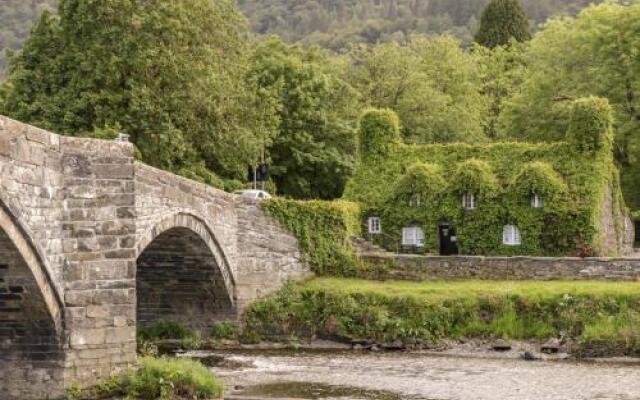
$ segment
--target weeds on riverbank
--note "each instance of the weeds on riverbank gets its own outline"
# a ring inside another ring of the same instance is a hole
[[[187,328],[178,322],[161,320],[156,322],[152,325],[138,329],[137,336],[137,341],[138,353],[144,356],[149,355],[154,356],[158,353],[156,344],[160,341],[165,340],[175,340],[180,341],[181,348],[185,349],[194,350],[200,348],[202,341],[200,332],[194,331]]]
[[[221,398],[223,393],[223,385],[208,369],[198,362],[188,359],[178,359],[145,357],[140,360],[139,369],[129,371],[87,390],[72,390],[69,396],[69,400],[78,400],[104,398],[119,398],[143,400],[208,400]]]
[[[152,325],[138,329],[137,335],[140,339],[145,340],[172,339],[186,339],[195,335],[194,333],[181,324],[173,321],[166,321],[162,320],[156,322]]]
[[[431,344],[449,338],[473,337],[519,339],[545,339],[553,337],[563,337],[585,347],[598,341],[624,343],[624,354],[640,350],[640,283],[606,282],[459,281],[449,282],[378,282],[352,279],[320,278],[300,285],[291,284],[276,294],[253,304],[245,314],[246,330],[260,334],[265,338],[286,336],[309,337],[314,335],[351,339],[372,339],[385,342],[420,339]]]

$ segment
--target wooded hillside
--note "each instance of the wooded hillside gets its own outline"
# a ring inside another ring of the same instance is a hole
[[[57,0],[1,0],[0,5],[0,76],[2,75],[5,65],[5,49],[19,49],[29,34],[33,21],[44,9],[54,10]]]
[[[466,42],[470,41],[478,27],[480,13],[489,0],[293,0],[238,0],[239,5],[250,20],[253,32],[275,34],[290,42],[300,41],[333,49],[340,49],[353,42],[373,43],[403,40],[408,35],[414,33],[450,33]],[[1,0],[0,5],[0,77],[4,73],[6,55],[3,50],[20,48],[29,33],[34,19],[45,9],[54,10],[59,0]],[[593,1],[587,0],[523,0],[525,11],[534,23],[539,23],[554,15],[574,14]]]
[[[408,35],[414,33],[449,33],[469,43],[478,27],[481,12],[490,0],[239,0],[239,5],[248,17],[255,32],[276,34],[291,42],[301,41],[308,44],[315,44],[333,49],[341,49],[350,43],[359,42],[372,43],[394,41],[401,41]],[[545,21],[549,16],[564,15],[573,15],[593,1],[587,0],[522,0],[525,12],[535,25]]]

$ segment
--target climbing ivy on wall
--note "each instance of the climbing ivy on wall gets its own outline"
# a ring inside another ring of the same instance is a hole
[[[594,97],[589,97],[576,100],[573,105],[570,124],[568,128],[567,137],[574,143],[584,152],[592,152],[600,150],[611,151],[614,136],[612,127],[613,125],[613,113],[610,105],[607,99]]]
[[[361,236],[361,223],[360,208],[358,204],[346,201],[297,201],[279,198],[266,200],[262,203],[264,210],[278,220],[298,239],[298,243],[304,259],[318,275],[328,275],[355,276],[357,269],[356,253],[350,242],[351,236]]]
[[[611,108],[604,99],[588,98],[576,101],[566,142],[533,144],[527,143],[404,145],[393,146],[385,157],[372,160],[363,154],[360,165],[345,191],[345,198],[362,204],[363,220],[370,216],[380,216],[385,235],[376,238],[380,244],[392,249],[400,242],[402,227],[417,225],[423,227],[425,234],[424,252],[438,252],[438,224],[445,221],[454,224],[461,253],[485,255],[587,255],[611,253],[616,250],[602,248],[603,238],[598,234],[606,191],[613,190],[613,213],[616,217],[616,231],[620,244],[623,233],[622,219],[626,212],[619,188],[619,179],[611,151]],[[516,225],[520,231],[523,242],[518,246],[504,245],[502,239],[504,225]],[[476,196],[477,209],[463,210],[462,193],[471,193]],[[537,193],[543,200],[543,208],[532,208],[531,199]],[[415,194],[421,194],[422,202],[410,201]],[[361,128],[361,135],[366,140],[367,131]],[[375,137],[384,137],[379,131]]]
[[[361,153],[363,157],[371,158],[382,157],[386,155],[394,145],[401,142],[400,125],[400,121],[395,112],[389,109],[379,110],[372,109],[365,112],[361,118],[359,136]]]

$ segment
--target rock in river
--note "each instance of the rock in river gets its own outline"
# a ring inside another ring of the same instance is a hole
[[[508,351],[512,349],[512,347],[511,343],[505,340],[501,339],[495,341],[492,346],[492,349],[496,351]]]

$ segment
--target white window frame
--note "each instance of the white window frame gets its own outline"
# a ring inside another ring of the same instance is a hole
[[[477,201],[476,197],[474,193],[465,192],[462,196],[462,207],[466,210],[473,210],[477,209]]]
[[[405,246],[420,247],[424,247],[425,243],[425,237],[424,232],[422,228],[417,226],[412,226],[408,227],[404,227],[402,230],[402,245]]]
[[[533,193],[531,197],[531,207],[536,209],[543,208],[544,204],[544,202],[542,196],[538,195],[537,193]]]
[[[518,246],[522,243],[521,239],[521,235],[519,230],[517,226],[513,225],[505,225],[503,228],[503,244],[509,246]]]
[[[368,220],[368,233],[371,234],[381,234],[382,232],[381,219],[378,217],[369,217]]]
[[[419,194],[415,194],[411,196],[409,200],[409,206],[412,207],[417,207],[421,206],[421,195]]]

